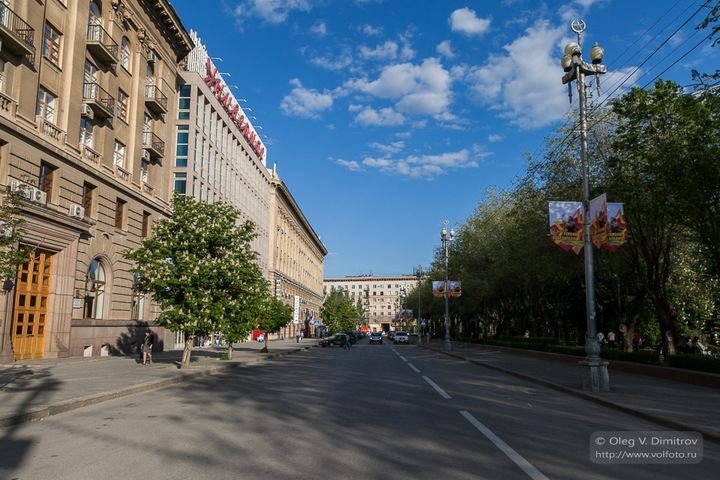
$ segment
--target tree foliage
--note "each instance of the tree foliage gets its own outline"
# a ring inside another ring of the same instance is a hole
[[[265,344],[262,350],[264,352],[268,352],[268,338],[267,334],[273,334],[277,333],[293,319],[293,307],[284,303],[275,297],[268,295],[263,305],[263,310],[257,321],[257,329],[266,332],[265,340]]]
[[[11,191],[8,186],[0,200],[0,278],[3,282],[7,279],[14,281],[17,274],[17,267],[25,261],[31,253],[30,249],[26,247],[17,245],[24,233],[23,226],[25,222],[21,215],[23,203],[20,191]]]
[[[229,343],[242,339],[254,328],[257,319],[263,311],[264,302],[268,294],[267,282],[256,262],[256,254],[250,247],[251,240],[256,236],[252,222],[239,223],[239,212],[233,207],[220,203],[207,204],[175,193],[173,199],[173,214],[171,218],[158,221],[153,227],[152,235],[144,240],[138,250],[125,252],[125,257],[137,264],[130,272],[139,274],[137,287],[150,293],[163,310],[155,322],[173,332],[182,332],[185,336],[185,348],[181,367],[189,366],[191,348],[195,337],[217,332],[224,333]]]
[[[363,311],[354,305],[348,294],[344,290],[332,288],[326,296],[320,314],[324,324],[334,333],[343,332],[351,332],[356,330],[358,326],[362,324],[363,318]]]

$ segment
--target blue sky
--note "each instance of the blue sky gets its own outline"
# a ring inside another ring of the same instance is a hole
[[[200,3],[195,0],[173,0],[186,29],[196,30],[220,70],[238,98],[246,99],[268,149],[268,167],[274,165],[329,252],[325,260],[325,276],[410,274],[417,265],[429,266],[439,242],[443,219],[456,226],[469,216],[488,187],[508,188],[525,169],[527,155],[539,152],[545,138],[569,111],[567,88],[561,84],[563,45],[577,38],[570,28],[571,20],[584,19],[583,48],[586,60],[594,41],[603,46],[608,74],[602,77],[603,93],[617,96],[633,86],[644,87],[660,76],[688,86],[692,69],[713,74],[718,67],[720,47],[712,48],[705,38],[710,32],[693,29],[707,14],[700,1],[684,0],[623,1],[615,0],[579,0],[566,2],[523,0],[488,2],[417,0],[229,0]]]

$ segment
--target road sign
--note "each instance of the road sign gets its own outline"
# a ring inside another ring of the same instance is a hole
[[[423,320],[420,322],[420,326],[422,327],[426,327],[427,325],[427,321]]]

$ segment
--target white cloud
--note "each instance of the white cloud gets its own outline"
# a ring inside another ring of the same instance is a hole
[[[352,65],[353,63],[353,57],[349,50],[346,50],[336,57],[324,56],[314,57],[310,59],[310,62],[318,66],[327,70],[336,71],[344,69]]]
[[[492,55],[484,65],[470,69],[467,78],[477,99],[501,112],[501,116],[524,128],[540,128],[562,117],[567,109],[567,96],[563,93],[567,88],[561,84],[562,71],[558,60],[562,54],[562,41],[566,28],[551,28],[546,20],[541,20],[525,31],[523,35],[504,47],[505,55]]]
[[[378,111],[371,107],[367,106],[358,111],[360,112],[354,117],[357,122],[363,125],[382,126],[398,126],[404,124],[405,120],[404,116],[391,108],[383,108]],[[351,106],[349,110],[354,111],[356,106]]]
[[[452,80],[448,71],[444,69],[436,58],[428,58],[419,65],[408,63],[397,64],[388,66],[383,69],[378,79],[371,81],[367,79],[361,79],[348,82],[345,86],[377,97],[396,101],[397,112],[415,114],[437,114],[443,112],[450,104],[452,93],[451,88]]]
[[[291,12],[297,10],[307,12],[313,8],[313,2],[309,0],[240,0],[234,11],[237,17],[242,19],[248,16],[256,16],[270,23],[275,24],[283,23]]]
[[[488,141],[492,143],[497,142],[503,140],[503,137],[500,135],[494,134],[492,134],[488,136]]]
[[[383,144],[376,142],[372,142],[367,145],[386,154],[393,153],[398,153],[404,149],[405,145],[405,141],[396,141],[389,144]]]
[[[320,93],[314,89],[310,89],[304,88],[299,79],[294,79],[290,82],[294,87],[290,94],[286,95],[282,100],[280,106],[283,111],[289,115],[295,115],[308,118],[320,118],[319,112],[326,110],[332,107],[333,103],[333,96],[329,93]]]
[[[312,33],[320,37],[323,37],[327,35],[327,26],[325,21],[321,20],[317,20],[311,27],[310,29],[311,33]]]
[[[361,27],[361,31],[367,35],[370,36],[379,36],[383,34],[383,27],[374,27],[370,25],[365,25]]]
[[[452,51],[451,44],[450,40],[446,40],[438,44],[436,48],[436,52],[450,59],[455,57],[455,53]]]
[[[464,8],[453,11],[448,21],[452,30],[463,33],[470,36],[481,35],[485,33],[489,28],[491,21],[488,17],[488,19],[478,18],[475,11],[465,7]]]
[[[362,162],[362,165],[368,168],[374,168],[385,174],[389,175],[406,176],[412,178],[417,178],[432,179],[440,175],[446,174],[451,170],[476,167],[479,165],[472,157],[469,150],[465,149],[458,152],[453,152],[437,155],[409,156],[405,158],[398,159],[366,157]]]
[[[355,172],[363,171],[365,171],[364,170],[360,164],[356,161],[346,161],[342,159],[339,159],[335,160],[331,157],[330,160],[337,164],[342,166],[351,171],[357,171]]]
[[[373,49],[363,45],[359,47],[360,57],[367,60],[376,60],[385,61],[397,59],[399,46],[396,42],[391,41],[387,41],[383,44],[379,45]]]

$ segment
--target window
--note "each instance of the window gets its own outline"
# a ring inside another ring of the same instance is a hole
[[[175,165],[177,167],[187,167],[188,146],[189,132],[189,125],[178,125],[177,130],[177,141]]]
[[[128,96],[122,90],[118,90],[118,95],[116,109],[116,116],[121,120],[127,123]]]
[[[151,98],[155,97],[154,86],[154,73],[152,65],[148,65],[146,71],[146,79],[145,86],[146,88],[145,93],[145,97]]]
[[[125,145],[120,142],[116,140],[114,144],[114,148],[113,161],[114,165],[125,168]]]
[[[81,119],[80,128],[79,141],[81,145],[85,145],[92,148],[93,143],[92,139],[93,131],[93,125],[89,119],[82,117]]]
[[[143,145],[152,145],[152,118],[146,113],[144,113],[143,122]]]
[[[126,202],[118,198],[116,202],[115,217],[115,229],[122,229],[124,225],[125,210]]]
[[[5,61],[2,59],[0,59],[0,91],[4,90],[3,89],[3,83],[4,73]]]
[[[188,120],[190,115],[191,89],[189,85],[185,85],[180,88],[179,93],[178,115],[178,119],[183,120]]]
[[[43,56],[49,60],[50,62],[59,67],[60,43],[60,35],[53,27],[46,23],[44,28],[43,45]]]
[[[85,64],[83,98],[88,99],[97,99],[97,68],[89,62],[87,60]]]
[[[85,182],[83,186],[82,201],[82,205],[85,210],[85,215],[89,217],[92,208],[95,189],[95,187]]]
[[[187,173],[175,173],[174,180],[174,188],[179,194],[186,195],[187,179]]]
[[[130,55],[131,57],[130,43],[127,37],[123,37],[121,41],[120,58],[120,62],[122,66],[126,71],[130,72]]]
[[[104,268],[96,258],[91,263],[86,275],[85,286],[85,299],[84,318],[89,319],[102,319],[102,314],[105,286],[106,281]]]
[[[51,197],[53,185],[53,175],[56,168],[49,165],[42,161],[40,169],[38,180],[38,186],[39,190],[44,191],[47,195],[48,201]]]
[[[52,123],[54,123],[54,119],[55,103],[56,97],[45,90],[44,88],[40,87],[38,91],[38,97],[36,113],[37,116],[40,116]]]
[[[139,278],[139,274],[134,272],[134,277],[132,297],[132,304],[131,319],[134,320],[139,321],[143,320],[144,301],[145,297],[144,293],[140,291],[137,285]]]
[[[140,172],[141,181],[145,183],[148,183],[148,164],[147,160],[143,159],[141,159]]]
[[[142,238],[146,238],[150,236],[150,234],[151,214],[147,212],[143,212],[143,217],[141,230],[141,234]]]

